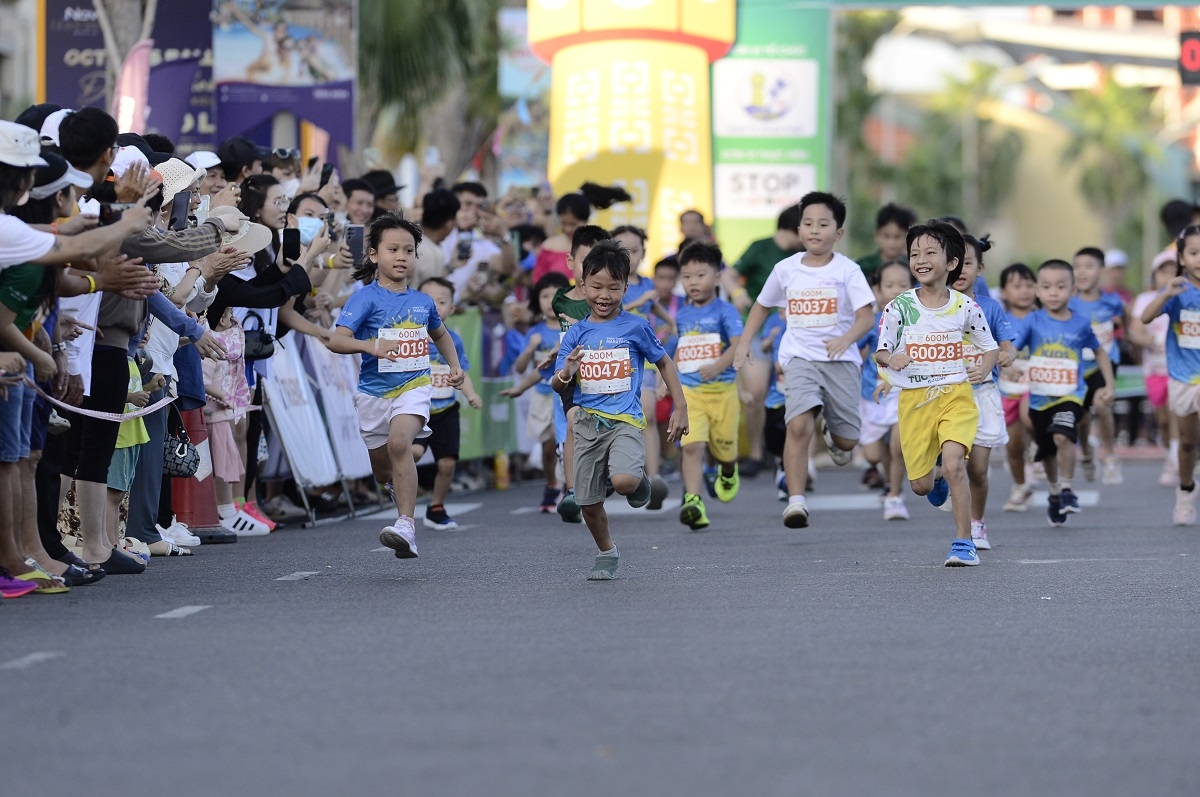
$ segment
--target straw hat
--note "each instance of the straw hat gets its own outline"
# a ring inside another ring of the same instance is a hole
[[[170,204],[176,194],[189,190],[192,184],[203,178],[206,174],[205,170],[197,169],[181,160],[175,158],[171,158],[154,168],[163,177],[163,203],[164,207]]]
[[[252,222],[236,207],[223,205],[210,210],[209,217],[219,217],[224,222],[226,217],[240,221],[240,227],[237,232],[226,232],[222,239],[222,246],[236,245],[238,249],[253,254],[267,247],[274,239],[274,235],[270,229],[263,225]]]

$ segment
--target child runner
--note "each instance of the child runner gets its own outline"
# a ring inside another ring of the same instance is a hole
[[[871,273],[869,280],[877,298],[878,311],[872,329],[858,342],[859,349],[864,353],[860,397],[860,414],[862,421],[860,440],[865,457],[872,466],[883,464],[887,479],[887,488],[884,497],[883,520],[908,520],[910,516],[904,502],[902,494],[905,471],[898,425],[899,391],[890,391],[877,402],[874,397],[878,382],[879,366],[873,357],[878,345],[879,327],[885,307],[900,295],[912,289],[912,278],[907,262],[890,261],[881,265]]]
[[[1035,460],[1044,463],[1049,492],[1048,518],[1051,526],[1058,527],[1066,523],[1067,515],[1081,512],[1078,501],[1071,488],[1075,466],[1075,446],[1087,385],[1083,378],[1085,366],[1084,349],[1092,349],[1104,381],[1096,390],[1095,400],[1103,405],[1113,400],[1112,372],[1107,353],[1099,343],[1089,317],[1073,313],[1068,304],[1075,291],[1072,266],[1063,260],[1048,260],[1039,267],[1037,293],[1042,308],[1030,314],[1016,332],[1013,347],[1029,350],[1030,418],[1036,447]]]
[[[559,289],[552,301],[552,308],[559,322],[561,332],[566,332],[573,324],[587,316],[590,308],[584,296],[582,270],[584,260],[594,245],[612,237],[603,228],[593,225],[580,225],[573,231],[567,263],[573,272],[575,284],[569,289]],[[573,464],[574,436],[571,432],[575,418],[573,396],[570,392],[559,391],[560,406],[556,413],[556,436],[561,432],[561,439],[565,492],[557,507],[558,513],[565,523],[583,523],[582,514],[574,492],[574,468]],[[546,364],[540,361],[537,366],[541,367]]]
[[[650,483],[644,472],[644,451],[639,427],[646,422],[641,410],[640,391],[644,360],[655,362],[675,404],[666,437],[673,444],[689,431],[687,407],[676,368],[646,320],[624,311],[621,304],[629,272],[629,254],[615,242],[598,242],[582,263],[581,284],[591,311],[587,317],[572,326],[562,337],[552,386],[561,393],[572,393],[576,411],[572,431],[576,440],[575,485],[578,503],[599,551],[588,580],[612,580],[619,563],[619,553],[612,540],[603,504],[608,483],[634,507],[644,506],[650,499]]]
[[[1031,434],[1029,418],[1029,386],[1028,382],[1029,354],[1026,348],[1014,352],[1014,362],[1007,368],[1002,368],[998,381],[1007,432],[1009,439],[1006,447],[1008,464],[1013,483],[1008,501],[1002,506],[1005,512],[1025,512],[1033,492],[1027,473],[1026,455]],[[1036,274],[1024,263],[1014,263],[1004,269],[1000,277],[1001,296],[1010,326],[1015,338],[1017,329],[1036,308]]]
[[[963,270],[965,247],[963,236],[949,223],[931,219],[908,230],[909,267],[919,286],[898,296],[884,309],[875,361],[886,369],[878,394],[886,394],[892,386],[899,387],[899,428],[903,457],[915,494],[932,496],[935,490],[943,494],[937,504],[944,503],[947,484],[951,495],[957,534],[945,562],[946,566],[975,566],[979,561],[971,535],[970,492],[965,460],[968,448],[976,438],[979,414],[970,386],[989,379],[999,352],[979,304],[948,286],[957,282]],[[968,364],[963,357],[964,344],[972,344],[981,356]],[[934,470],[939,463],[943,474],[939,477]]]
[[[455,387],[449,383],[451,367],[438,352],[430,352],[431,399],[428,425],[431,434],[412,445],[413,462],[419,461],[428,448],[436,461],[436,472],[430,503],[427,507],[423,523],[425,527],[437,530],[449,530],[458,528],[458,524],[446,511],[444,504],[454,478],[459,455],[461,430],[460,405],[456,398]],[[438,315],[443,321],[455,313],[454,295],[456,289],[453,283],[443,277],[432,277],[423,281],[418,289],[433,300]],[[464,397],[472,408],[477,410],[482,407],[482,402],[466,372],[470,367],[460,335],[447,327],[446,331],[449,335],[457,355],[458,365],[464,373],[461,389]]]
[[[1121,357],[1115,335],[1124,325],[1124,304],[1117,294],[1100,290],[1104,268],[1104,251],[1094,247],[1084,247],[1076,253],[1073,262],[1076,291],[1069,304],[1072,313],[1089,318],[1094,333],[1110,359],[1114,377]],[[1094,409],[1103,458],[1102,484],[1115,485],[1123,482],[1121,467],[1114,450],[1114,419],[1111,406],[1094,406],[1096,393],[1101,383],[1095,355],[1090,350],[1084,352],[1086,365],[1084,377],[1087,385],[1079,431],[1079,443],[1082,451],[1081,468],[1086,479],[1093,482],[1096,470],[1090,435],[1092,413]],[[1115,387],[1115,382],[1110,379],[1108,384]]]
[[[1158,483],[1166,488],[1178,486],[1178,441],[1176,416],[1170,411],[1168,404],[1169,375],[1166,354],[1166,339],[1170,324],[1166,315],[1160,315],[1148,324],[1142,322],[1141,315],[1160,292],[1165,289],[1178,272],[1177,253],[1173,249],[1158,253],[1152,262],[1152,289],[1139,294],[1134,301],[1130,313],[1129,340],[1142,349],[1142,367],[1147,398],[1155,413],[1159,444],[1168,448]]]
[[[734,368],[740,368],[750,358],[750,344],[760,330],[771,307],[786,307],[787,329],[780,342],[779,363],[785,372],[787,440],[785,447],[785,467],[790,499],[782,517],[788,528],[806,528],[809,517],[804,495],[810,444],[815,433],[818,413],[825,419],[825,442],[836,465],[848,464],[858,440],[860,423],[857,398],[861,380],[861,356],[854,344],[872,327],[874,296],[858,264],[832,249],[844,234],[845,204],[832,194],[813,191],[801,199],[800,237],[807,251],[790,256],[776,265],[767,279],[750,312],[734,358]]]
[[[857,260],[868,280],[885,263],[896,260],[906,262],[907,252],[905,248],[907,231],[917,220],[915,212],[910,209],[889,202],[876,213],[874,238],[878,250]]]
[[[1166,342],[1167,362],[1170,379],[1168,389],[1170,408],[1177,417],[1179,442],[1178,453],[1179,482],[1173,514],[1173,524],[1182,526],[1193,525],[1196,521],[1196,499],[1194,474],[1197,441],[1200,436],[1200,365],[1200,225],[1193,224],[1183,229],[1176,242],[1180,272],[1141,313],[1142,322],[1148,324],[1164,312],[1170,321]]]
[[[554,371],[553,364],[556,359],[561,332],[559,323],[555,318],[552,306],[553,299],[558,291],[570,287],[569,281],[560,274],[550,271],[535,284],[530,299],[530,309],[533,317],[540,320],[527,330],[525,346],[513,365],[513,371],[524,372],[531,362],[536,364],[516,386],[500,391],[499,395],[515,399],[532,387],[537,387],[529,405],[526,430],[529,437],[542,446],[542,462],[546,483],[539,511],[548,514],[556,510],[560,492],[557,473],[556,415],[555,406],[561,414],[561,405],[549,383]]]
[[[976,436],[966,461],[971,500],[971,536],[977,550],[990,550],[992,546],[988,538],[985,514],[989,490],[988,474],[992,449],[1005,448],[1008,438],[1000,393],[995,380],[999,374],[999,368],[1011,366],[1014,359],[1014,349],[1011,342],[1014,336],[1003,307],[989,296],[976,294],[976,287],[984,269],[983,254],[992,246],[987,237],[980,239],[968,234],[963,237],[966,244],[962,271],[954,286],[956,290],[975,300],[982,310],[994,339],[1000,347],[996,368],[988,371],[982,382],[974,383],[973,393],[979,416]],[[981,367],[983,354],[971,342],[963,342],[963,353],[969,366]]]
[[[431,339],[450,369],[445,379],[451,387],[461,387],[465,379],[452,338],[446,331],[431,297],[407,287],[406,276],[416,261],[416,248],[422,237],[420,227],[396,214],[387,212],[375,219],[367,230],[367,256],[352,275],[365,286],[350,297],[339,315],[335,331],[326,345],[334,353],[362,355],[358,391],[354,396],[362,436],[368,449],[376,480],[387,485],[398,511],[397,521],[381,530],[380,543],[394,550],[398,558],[418,557],[413,517],[416,502],[417,478],[413,452],[414,439],[430,435],[428,427],[432,394],[429,343]]]
[[[645,258],[645,245],[647,238],[645,231],[635,226],[619,226],[612,231],[612,238],[619,242],[630,254],[630,279],[623,307],[633,314],[648,318],[651,313],[674,331],[674,319],[657,301],[654,280],[640,276],[639,270]],[[646,507],[650,510],[660,510],[670,490],[660,475],[661,446],[656,419],[656,404],[657,374],[652,365],[647,365],[642,386],[642,401],[643,413],[647,420],[642,432],[646,450],[646,472],[651,481],[651,498]]]
[[[717,499],[723,503],[731,502],[739,490],[737,458],[741,406],[732,359],[742,333],[741,316],[733,306],[717,296],[721,276],[722,256],[719,247],[697,241],[687,246],[677,255],[687,302],[677,313],[676,322],[679,332],[668,349],[674,357],[689,410],[689,421],[696,422],[682,439],[682,468],[684,495],[679,517],[682,523],[695,531],[709,527],[709,519],[700,492],[704,485],[704,457],[707,450],[720,468],[714,487]]]

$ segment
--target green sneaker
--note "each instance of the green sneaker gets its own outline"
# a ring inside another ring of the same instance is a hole
[[[709,526],[709,522],[703,502],[699,495],[687,493],[684,498],[679,517],[681,522],[693,530],[700,530]]]
[[[558,504],[557,511],[564,522],[571,523],[582,523],[582,513],[576,501],[575,495],[573,490],[568,490]]]
[[[737,464],[735,462],[733,474],[727,477],[719,471],[715,486],[715,492],[717,499],[723,503],[729,503],[735,498],[739,490],[740,480]]]
[[[619,553],[615,546],[610,552],[597,554],[593,567],[587,578],[589,580],[599,581],[600,580],[612,580],[619,565]]]

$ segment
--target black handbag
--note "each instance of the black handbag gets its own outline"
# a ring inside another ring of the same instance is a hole
[[[177,478],[189,478],[195,475],[200,466],[200,455],[196,447],[192,444],[184,426],[181,415],[175,407],[171,405],[168,417],[168,428],[164,439],[163,458],[164,475]]]
[[[243,322],[244,342],[244,360],[251,361],[268,359],[273,356],[275,339],[272,335],[265,330],[263,319],[256,313],[247,311],[246,322],[252,317],[257,320],[258,326],[252,329],[246,327]]]

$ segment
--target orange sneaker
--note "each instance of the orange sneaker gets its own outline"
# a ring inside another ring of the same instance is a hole
[[[266,525],[271,532],[275,531],[277,527],[276,523],[267,517],[260,511],[255,502],[243,502],[238,508],[250,515],[250,516]]]

